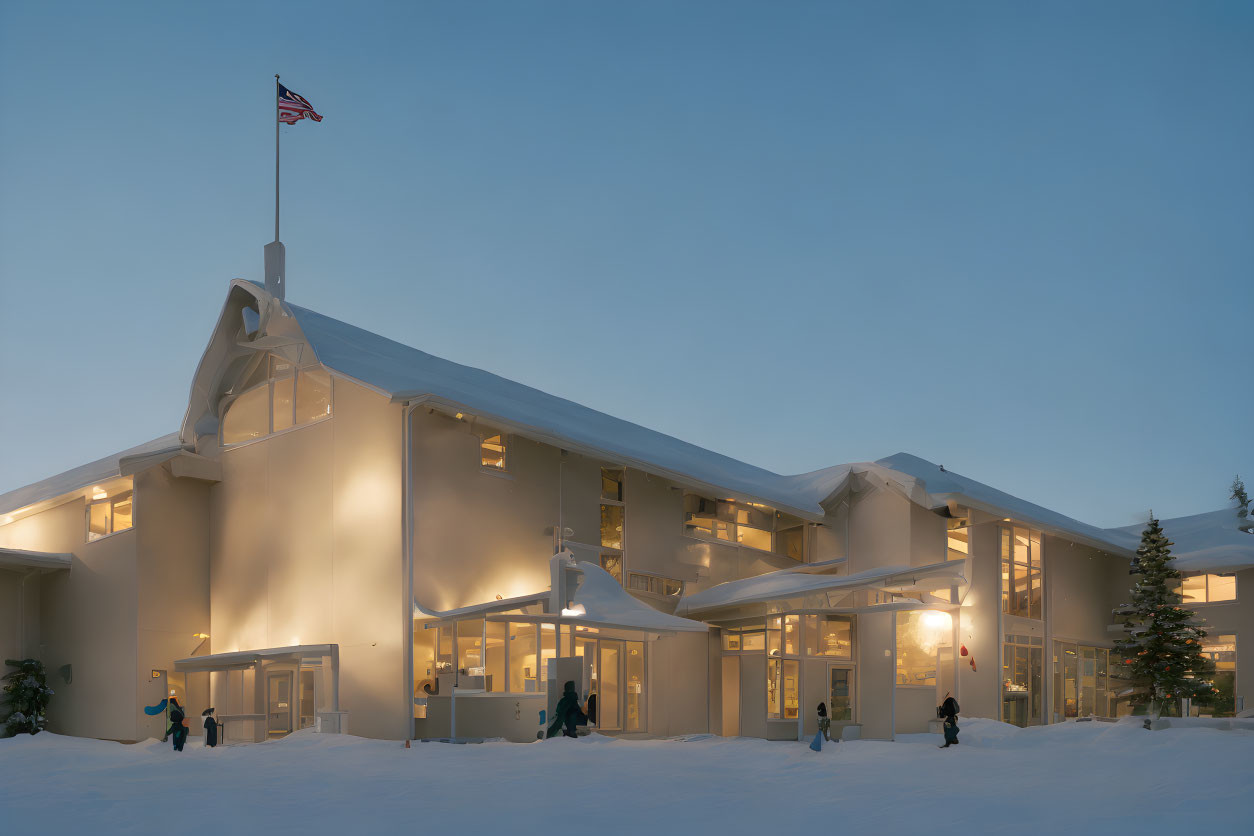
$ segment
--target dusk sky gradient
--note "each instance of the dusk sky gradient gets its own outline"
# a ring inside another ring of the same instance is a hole
[[[288,249],[288,300],[440,356],[479,367],[778,472],[794,473],[906,451],[1098,526],[1223,508],[1234,472],[1254,480],[1254,3],[930,2],[76,3],[3,0],[0,24],[0,493],[178,429],[194,371],[233,277],[261,279],[263,246],[273,234],[273,73],[326,117],[283,128],[283,239]]]

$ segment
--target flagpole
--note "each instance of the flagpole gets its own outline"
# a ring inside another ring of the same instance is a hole
[[[276,157],[275,186],[275,237],[274,239],[277,243],[280,239],[279,230],[279,184],[280,168],[279,145],[279,74],[275,74],[276,83],[275,90],[275,99],[276,103],[275,120],[276,144],[275,143]]]

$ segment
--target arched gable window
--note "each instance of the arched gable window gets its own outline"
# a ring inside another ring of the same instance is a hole
[[[297,370],[292,362],[269,354],[256,369],[250,379],[251,386],[231,399],[226,406],[221,423],[221,442],[223,446],[239,444],[296,427],[307,425],[330,417],[332,413],[332,384],[330,374],[319,366]]]

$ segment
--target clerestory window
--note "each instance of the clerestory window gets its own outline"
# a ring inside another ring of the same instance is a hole
[[[243,390],[227,403],[221,422],[221,442],[223,446],[240,444],[295,427],[307,425],[330,417],[332,413],[332,384],[330,374],[320,367],[297,369],[291,362],[273,355],[267,355],[254,368],[243,384]]]

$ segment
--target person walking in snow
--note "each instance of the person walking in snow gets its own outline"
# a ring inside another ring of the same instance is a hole
[[[823,734],[824,740],[830,742],[830,730],[831,722],[827,712],[827,708],[824,702],[820,702],[817,709],[818,717],[818,729]]]
[[[189,732],[184,711],[176,697],[172,696],[169,701],[171,726],[168,733],[171,738],[174,751],[182,752]]]
[[[218,724],[214,716],[214,710],[211,706],[201,713],[204,718],[203,724],[205,729],[205,747],[213,747],[217,746]]]
[[[959,705],[951,695],[947,695],[937,714],[945,719],[943,727],[945,742],[941,748],[946,748],[952,745],[959,745],[958,734],[959,728],[956,721],[959,711]]]

